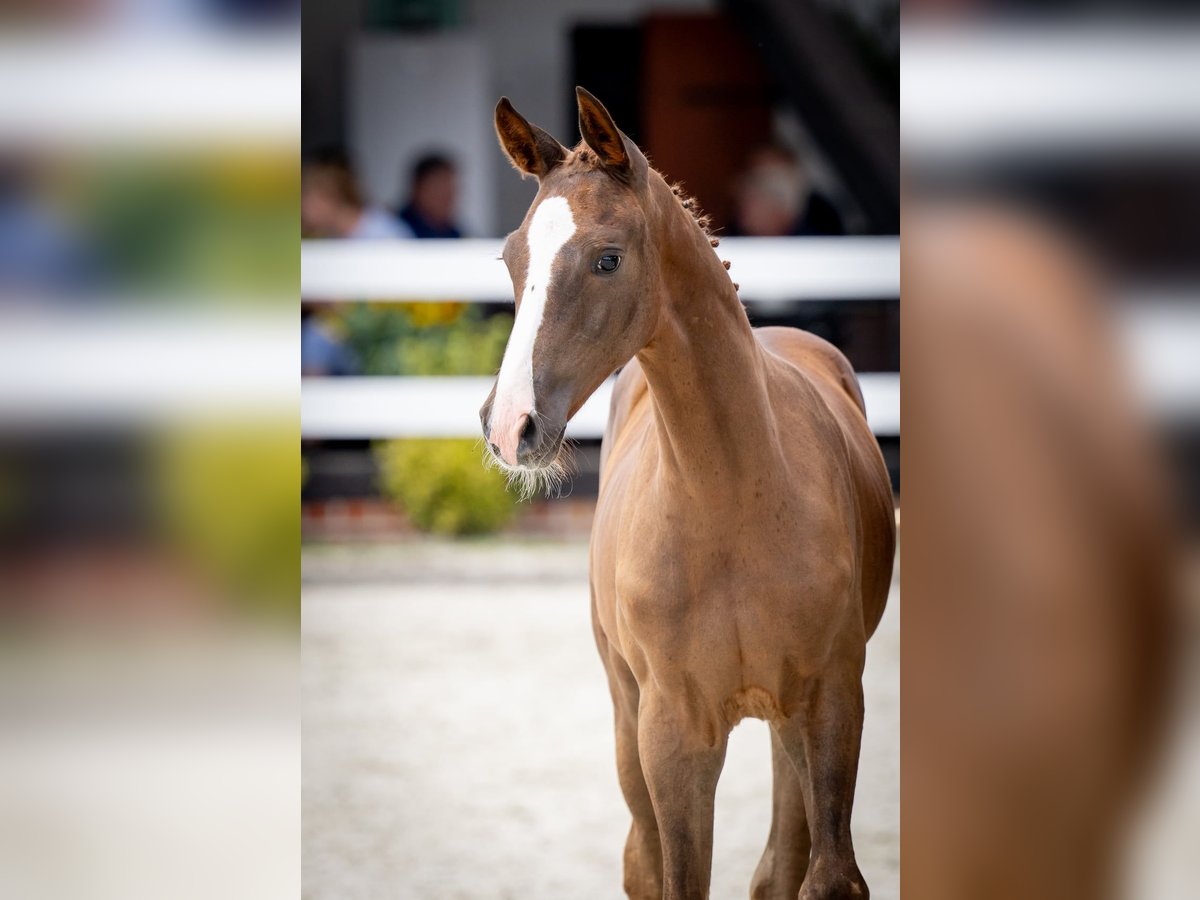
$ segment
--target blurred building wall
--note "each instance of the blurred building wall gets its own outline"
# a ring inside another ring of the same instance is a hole
[[[698,198],[718,230],[729,227],[733,218],[734,186],[751,150],[771,140],[773,98],[768,73],[743,35],[728,19],[705,15],[652,15],[644,23],[644,75],[641,87],[644,115],[642,147],[671,181],[682,181],[688,193]]]
[[[357,31],[362,20],[364,3],[360,0],[309,0],[302,7],[303,24],[301,37],[303,62],[301,81],[303,116],[303,145],[308,149],[342,141],[347,120],[344,99],[348,77],[348,43],[350,36]]]
[[[495,98],[490,91],[486,41],[472,29],[425,35],[371,33],[355,38],[349,60],[348,132],[364,186],[376,203],[405,202],[410,167],[422,154],[434,150],[451,154],[458,166],[460,181],[459,216],[468,234],[489,235],[495,232],[495,144],[491,123]]]
[[[580,24],[632,24],[650,13],[717,10],[717,0],[509,0],[464,0],[461,11],[463,28],[390,34],[417,45],[429,47],[469,32],[477,40],[485,66],[478,74],[488,105],[484,122],[489,132],[480,152],[487,154],[490,177],[469,174],[464,189],[463,212],[469,223],[486,235],[504,234],[518,225],[535,191],[534,182],[516,177],[490,133],[491,107],[500,96],[508,95],[522,114],[569,145],[578,141],[578,127],[569,112],[571,27]],[[363,26],[365,4],[360,0],[311,0],[304,4],[304,143],[307,148],[343,141],[363,159],[372,201],[390,204],[395,198],[398,174],[409,159],[391,160],[389,181],[374,173],[374,152],[355,146],[354,49],[361,41],[393,40],[387,31],[375,31],[369,39]],[[447,111],[444,105],[435,116],[409,122],[417,135],[412,144],[426,146],[420,135],[437,130]],[[424,110],[437,109],[436,99],[419,95],[438,88],[423,83],[410,99]],[[465,144],[449,148],[465,160],[477,151]],[[614,52],[613,67],[630,67],[636,63]],[[489,196],[471,197],[477,183]],[[385,116],[383,126],[397,122]]]
[[[609,0],[601,5],[593,0],[509,0],[503,3],[475,0],[468,3],[467,16],[484,41],[492,64],[492,100],[507,94],[525,117],[553,133],[562,143],[573,144],[579,139],[577,124],[569,115],[563,94],[574,86],[567,84],[570,68],[570,27],[580,23],[629,23],[652,11],[716,9],[715,0]],[[497,176],[496,187],[497,232],[504,233],[520,224],[535,190],[534,182],[517,178],[498,149],[491,158]],[[612,64],[616,67],[634,65],[631,60],[614,57]]]

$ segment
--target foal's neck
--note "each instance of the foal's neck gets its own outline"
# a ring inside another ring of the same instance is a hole
[[[660,253],[665,293],[659,325],[650,342],[637,354],[650,386],[662,459],[670,471],[692,481],[732,486],[743,476],[755,477],[774,448],[774,424],[769,412],[764,357],[729,275],[711,247],[708,237],[662,182],[656,194],[662,239]]]

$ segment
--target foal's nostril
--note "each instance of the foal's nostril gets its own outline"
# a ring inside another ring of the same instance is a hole
[[[542,436],[533,412],[525,416],[519,433],[517,447],[517,460],[522,463],[529,463],[534,461]]]
[[[520,445],[530,445],[534,444],[537,438],[537,426],[532,415],[527,416],[519,438]]]

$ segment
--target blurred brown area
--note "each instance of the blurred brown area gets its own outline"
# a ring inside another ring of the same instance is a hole
[[[929,205],[916,201],[905,210],[903,336],[906,494],[904,577],[910,586],[903,618],[905,883],[916,897],[1100,897],[1116,882],[1122,841],[1162,734],[1179,634],[1174,584],[1176,542],[1159,455],[1124,383],[1097,281],[1067,242],[1027,215],[980,205]]]
[[[730,187],[745,164],[747,148],[766,143],[771,139],[772,94],[768,73],[743,34],[726,18],[709,15],[660,14],[648,17],[643,26],[643,147],[659,170],[670,174],[671,180],[684,184],[689,194],[701,197],[718,233],[734,222]],[[720,69],[714,67],[712,60],[721,60]]]
[[[903,114],[910,117],[902,242],[903,467],[905,472],[902,745],[903,892],[921,898],[1193,897],[1197,867],[1172,837],[1197,827],[1196,663],[1200,647],[1195,590],[1195,438],[1200,399],[1194,366],[1163,344],[1133,353],[1132,323],[1153,313],[1178,334],[1193,334],[1200,283],[1195,266],[1196,146],[1161,103],[1157,119],[1121,127],[1137,106],[1114,84],[1080,82],[1079,73],[1098,58],[1125,74],[1150,64],[1155,40],[1172,53],[1190,32],[1149,20],[1137,41],[1115,26],[1094,35],[1064,19],[919,20],[906,14],[906,60],[920,64],[941,95],[907,97]],[[1067,104],[1053,116],[1026,115],[1041,99],[1021,92],[1021,79],[1040,80],[1048,96],[1097,96],[1092,107]],[[1146,368],[1171,384],[1180,403],[1165,405],[1147,389]],[[957,128],[942,102],[976,103],[984,112]],[[1194,92],[1178,84],[1177,116],[1191,108]],[[1153,308],[1147,297],[1165,286],[1171,299]],[[972,136],[1005,133],[1004,147]]]

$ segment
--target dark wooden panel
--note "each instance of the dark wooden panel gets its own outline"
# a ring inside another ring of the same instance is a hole
[[[576,85],[582,86],[600,99],[621,129],[640,145],[642,138],[642,111],[641,28],[636,25],[581,25],[574,28],[571,35],[572,57],[572,78],[564,94],[564,101],[569,107],[568,121],[575,123],[577,119],[577,103],[574,89]],[[576,127],[571,132],[560,136],[562,141],[573,143],[580,138]]]
[[[644,146],[653,164],[671,180],[683,181],[686,189],[700,200],[702,207],[712,216],[715,228],[729,223],[732,204],[731,189],[751,150],[770,139],[772,99],[768,75],[741,33],[722,15],[717,14],[651,15],[643,23],[643,74],[642,97]]]

